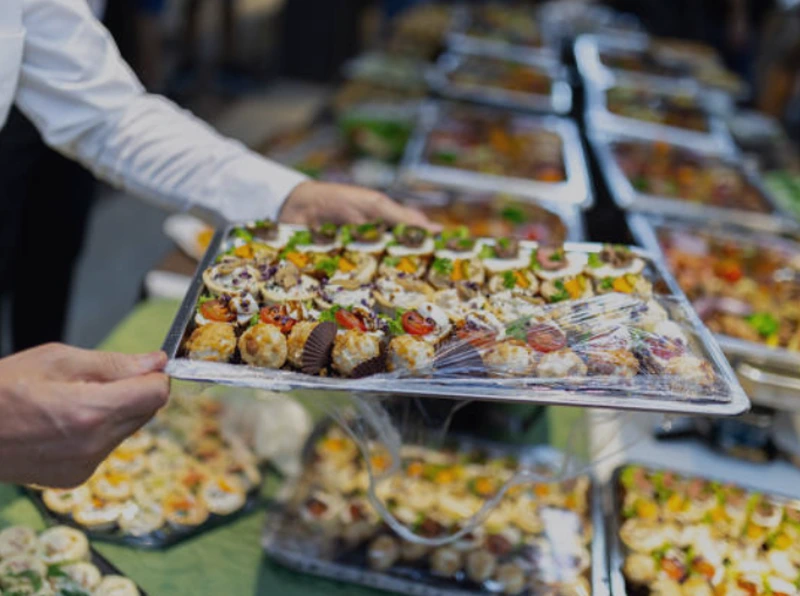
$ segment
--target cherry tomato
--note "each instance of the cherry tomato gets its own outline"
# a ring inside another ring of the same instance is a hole
[[[408,311],[402,315],[401,323],[404,330],[411,335],[426,335],[433,332],[435,329],[435,323],[425,318],[418,311]]]
[[[646,340],[653,355],[663,360],[669,360],[683,354],[685,350],[682,344],[663,338],[652,337]]]
[[[456,334],[459,339],[466,342],[479,349],[485,347],[493,345],[496,341],[497,333],[489,329],[469,329],[463,327],[457,330]]]
[[[679,563],[673,560],[668,558],[664,558],[661,562],[662,570],[672,579],[676,581],[680,581],[683,577],[685,573],[684,567]]]
[[[548,353],[563,349],[567,343],[566,335],[557,326],[547,323],[537,323],[527,330],[527,342],[535,351]]]
[[[260,319],[263,323],[273,325],[279,328],[283,334],[288,334],[297,322],[294,318],[290,317],[282,307],[277,305],[261,308],[260,315]]]
[[[743,274],[740,266],[735,260],[724,260],[717,263],[714,268],[716,275],[721,278],[732,283],[739,281],[743,276]]]
[[[705,560],[701,558],[696,558],[693,563],[693,567],[695,571],[710,580],[714,577],[716,573],[716,569],[712,564]]]
[[[366,324],[356,315],[344,309],[340,309],[335,314],[335,319],[338,325],[345,329],[352,330],[354,329],[366,332],[367,330]]]
[[[203,317],[211,321],[220,322],[233,322],[236,318],[235,314],[229,309],[218,299],[214,299],[203,303],[200,307],[200,312]]]

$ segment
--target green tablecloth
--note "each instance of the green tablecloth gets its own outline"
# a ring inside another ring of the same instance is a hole
[[[265,511],[256,511],[229,525],[207,533],[164,551],[141,551],[130,548],[98,543],[92,545],[152,596],[182,596],[272,594],[284,596],[345,594],[358,596],[375,595],[377,591],[302,575],[285,569],[264,558],[260,545],[261,533],[264,522]],[[177,309],[177,303],[169,301],[150,301],[140,305],[118,327],[102,345],[102,349],[126,352],[150,351],[160,346]],[[0,485],[0,520],[2,524],[17,523],[43,528],[44,524],[35,507],[12,486]],[[556,445],[563,444],[580,411],[560,409],[549,413],[551,441]],[[265,484],[265,492],[271,492],[278,484],[277,478],[269,477]]]

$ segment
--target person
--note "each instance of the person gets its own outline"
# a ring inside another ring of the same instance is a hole
[[[242,221],[268,217],[305,225],[325,220],[362,222],[373,219],[429,225],[422,213],[402,207],[380,193],[365,189],[312,181],[294,171],[255,155],[238,143],[224,138],[204,123],[160,96],[148,95],[122,59],[107,31],[93,16],[86,0],[4,0],[0,16],[0,127],[14,104],[34,124],[47,144],[87,167],[97,176],[140,197],[174,209],[191,209],[212,218]],[[47,344],[0,360],[0,481],[71,487],[83,481],[116,445],[147,422],[168,398],[168,379],[162,372],[167,359],[163,353],[127,355],[92,352],[58,344]],[[47,263],[30,263],[30,267],[42,267],[42,280],[47,280]],[[46,282],[30,291],[47,292]],[[2,193],[2,201],[19,200]]]

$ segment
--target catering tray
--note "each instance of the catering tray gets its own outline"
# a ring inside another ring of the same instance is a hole
[[[539,292],[529,301],[506,290],[496,291],[498,281],[506,289],[520,282],[516,274],[490,273],[489,292],[499,327],[487,326],[471,299],[482,301],[483,258],[457,259],[458,270],[446,256],[452,249],[433,249],[442,238],[424,240],[430,256],[393,257],[393,253],[411,250],[405,243],[406,229],[395,231],[396,251],[380,261],[380,273],[353,290],[329,281],[329,275],[348,275],[337,269],[343,257],[318,252],[316,257],[299,257],[320,250],[313,239],[326,232],[281,225],[274,229],[276,239],[284,239],[283,252],[252,239],[251,231],[234,227],[218,231],[197,273],[163,346],[170,359],[166,371],[175,378],[284,391],[300,389],[550,404],[720,415],[738,415],[750,405],[724,357],[683,296],[663,293],[667,274],[662,265],[640,249],[568,242],[562,249],[521,242],[514,261],[531,259],[530,269],[518,271],[528,281],[520,292]],[[310,274],[320,255],[326,266],[334,258],[333,268],[319,284]],[[617,254],[636,272],[624,274],[601,263]],[[457,271],[463,274],[467,267],[481,275],[481,282],[452,282]],[[469,250],[492,252],[502,247],[485,238]],[[605,362],[606,340],[615,342],[617,363]],[[447,246],[466,239],[460,230],[446,233]],[[370,259],[349,251],[344,262],[369,264]],[[283,296],[304,295],[305,304],[280,302]],[[437,286],[445,275],[450,285],[436,294],[427,282]],[[236,289],[244,282],[260,299]],[[241,347],[247,347],[246,360],[260,366],[243,365]],[[255,233],[270,226],[262,222],[249,228]],[[477,292],[468,302],[458,290]],[[416,272],[399,274],[406,265],[417,267]],[[253,260],[256,249],[262,253],[260,264]],[[586,365],[572,348],[586,355]],[[217,296],[200,299],[207,290]],[[438,265],[427,267],[433,255]],[[287,363],[306,372],[294,372]],[[536,274],[545,281],[534,284]],[[236,333],[246,327],[241,339]]]
[[[583,214],[578,207],[552,202],[536,202],[502,193],[475,192],[427,183],[419,183],[397,184],[388,191],[393,198],[423,211],[433,221],[449,227],[466,226],[474,236],[511,236],[526,240],[538,241],[545,245],[558,244],[568,241],[579,242],[586,240]]]
[[[112,452],[88,481],[75,489],[57,490],[29,487],[23,489],[46,519],[79,529],[95,540],[149,549],[165,548],[229,523],[254,510],[260,503],[262,473],[255,456],[238,437],[223,435],[218,417],[220,402],[195,395],[173,395],[169,404],[147,428],[136,433]]]
[[[800,352],[788,350],[717,333],[716,337],[722,349],[735,365],[739,378],[753,401],[784,410],[797,408],[800,403],[800,380],[797,373],[800,369]],[[723,240],[734,246],[747,247],[767,247],[778,250],[788,255],[792,262],[800,257],[800,245],[788,240],[722,225],[710,226],[708,222],[692,224],[655,216],[628,215],[628,224],[637,242],[664,261],[664,266],[669,267],[658,235],[660,231],[673,232],[684,231]],[[684,293],[674,276],[670,275],[668,282],[673,291]]]
[[[454,187],[493,192],[502,192],[534,199],[576,205],[582,208],[589,208],[593,203],[590,181],[578,130],[572,121],[554,116],[537,116],[511,113],[495,109],[460,106],[430,102],[423,106],[416,132],[409,144],[401,167],[400,180],[431,182]],[[511,125],[523,130],[542,130],[558,135],[562,144],[562,165],[566,174],[566,180],[558,182],[547,182],[518,177],[511,177],[440,165],[434,165],[425,160],[430,136],[440,130],[443,124],[452,124],[454,117],[468,121],[472,118],[488,120],[507,118]]]
[[[543,507],[544,527],[535,533],[522,533],[509,521],[498,524],[497,534],[483,541],[484,525],[459,541],[456,546],[468,550],[480,550],[499,563],[505,559],[506,566],[519,568],[525,576],[536,571],[527,565],[541,563],[540,574],[536,579],[526,577],[527,588],[505,590],[496,572],[488,571],[489,578],[481,582],[470,580],[465,569],[470,565],[461,560],[451,578],[436,575],[428,568],[434,557],[423,550],[419,559],[411,562],[397,561],[384,570],[372,569],[369,556],[375,535],[395,541],[399,538],[379,522],[366,499],[342,490],[320,491],[320,479],[313,470],[323,457],[326,441],[347,441],[343,432],[329,432],[312,435],[304,474],[293,488],[291,497],[268,515],[262,543],[268,556],[288,568],[303,572],[389,591],[420,596],[460,596],[491,593],[538,594],[538,589],[554,588],[563,582],[565,592],[582,596],[608,596],[609,588],[607,576],[603,512],[599,485],[588,475],[576,476],[572,490],[560,483],[546,484],[554,493],[573,490],[588,501],[585,505],[575,504],[573,509],[566,508],[556,493],[551,504]],[[404,455],[424,466],[429,453],[443,459],[454,449],[452,457],[470,458],[475,461],[517,459],[525,469],[537,467],[543,474],[559,465],[562,455],[547,447],[521,449],[482,442],[464,440],[448,446],[448,451],[424,450],[416,446],[403,446]],[[350,538],[353,533],[332,524],[317,527],[303,508],[310,497],[324,500],[327,496],[344,498],[351,513],[354,506],[377,525],[362,536]],[[431,515],[421,522],[419,531],[437,537],[436,533],[426,532],[427,523],[440,532],[453,532],[456,527],[447,528],[447,517],[438,516],[431,504],[419,516]],[[515,547],[507,554],[494,550],[492,540],[505,542],[509,533],[530,539],[529,546]],[[579,552],[589,558],[587,571],[578,572],[578,563],[567,562],[584,560],[571,552]],[[453,552],[455,547],[444,546],[441,550]],[[491,482],[503,482],[490,476],[485,476]],[[400,470],[397,480],[404,479],[405,473]]]
[[[608,495],[612,504],[609,520],[609,556],[611,589],[614,596],[653,594],[652,580],[635,583],[627,578],[624,570],[627,548],[622,539],[624,498],[623,477],[642,473],[640,483],[656,484],[659,488],[656,497],[649,497],[639,488],[635,489],[643,495],[627,506],[640,511],[634,513],[640,527],[629,526],[628,541],[637,546],[639,553],[633,552],[638,561],[629,565],[644,579],[660,570],[661,577],[656,580],[665,591],[674,588],[679,594],[682,587],[678,580],[683,581],[683,593],[714,593],[710,585],[728,581],[738,588],[737,583],[749,584],[755,593],[762,593],[753,582],[760,583],[766,578],[771,581],[776,592],[780,581],[792,588],[800,569],[786,557],[782,556],[797,540],[797,526],[784,519],[784,508],[792,507],[793,515],[800,519],[800,504],[796,494],[791,496],[765,494],[759,490],[717,480],[712,476],[698,476],[635,464],[627,464],[616,469],[608,488]],[[672,531],[665,522],[642,520],[643,514],[674,517]],[[720,542],[728,542],[736,554],[719,551]],[[705,508],[709,510],[708,516],[696,518],[695,512]],[[697,492],[698,496],[688,499],[681,493],[686,490]],[[790,581],[779,576],[794,570],[795,577]],[[676,482],[677,490],[665,487],[670,482]],[[682,540],[689,541],[685,547],[677,546]],[[704,531],[710,525],[714,527],[714,533]],[[677,484],[681,479],[687,481],[686,485]]]
[[[700,92],[683,90],[658,90],[636,85],[610,85],[586,84],[586,114],[589,131],[596,132],[602,131],[650,140],[659,140],[701,151],[724,153],[734,153],[734,144],[722,120],[712,114],[706,103],[707,99]],[[640,94],[651,99],[657,103],[663,99],[685,101],[692,105],[692,109],[698,110],[704,113],[705,131],[698,131],[634,118],[614,113],[608,109],[606,93],[616,90]]]
[[[503,108],[551,112],[564,115],[570,112],[572,104],[572,94],[566,69],[554,59],[546,56],[534,55],[527,56],[503,51],[491,51],[483,53],[465,52],[449,52],[442,55],[439,59],[436,67],[428,72],[427,78],[429,85],[434,92],[450,99],[476,102]],[[507,89],[477,76],[475,82],[467,83],[453,81],[451,77],[463,71],[471,75],[476,76],[476,65],[486,69],[502,69],[511,66],[527,69],[546,76],[549,80],[550,88],[549,93]]]
[[[799,223],[775,201],[772,195],[765,187],[756,173],[739,162],[735,157],[699,149],[684,148],[680,145],[675,145],[678,149],[701,159],[705,157],[718,160],[736,169],[759,198],[763,211],[728,208],[707,205],[677,198],[647,194],[636,190],[621,168],[613,151],[613,145],[618,142],[648,143],[613,133],[594,132],[588,136],[604,174],[612,196],[619,207],[623,209],[692,220],[722,222],[772,233],[797,232]]]
[[[111,576],[126,577],[121,571],[98,552],[90,546],[85,546],[88,550],[88,557],[79,559],[85,560],[93,565],[100,573],[102,577]],[[61,567],[70,563],[49,563],[47,567],[47,577],[42,577],[38,574],[35,575],[43,582],[47,579],[54,582],[66,576],[65,572],[61,571]],[[75,596],[90,596],[91,591],[80,585],[69,584],[60,586],[59,594],[69,594]],[[0,522],[0,532],[13,528],[26,528],[28,527]],[[129,587],[135,588],[135,593],[141,596],[147,596],[146,592],[134,584],[128,584]],[[128,591],[115,591],[112,593],[124,596],[132,596],[134,592]],[[51,526],[50,533],[63,531]],[[32,581],[32,575],[19,575]],[[0,563],[4,560],[0,556]],[[126,584],[130,581],[126,578]],[[31,570],[31,574],[36,573]]]
[[[558,58],[554,45],[558,40],[539,27],[536,20],[535,11],[532,7],[503,5],[499,1],[476,6],[463,5],[455,7],[450,30],[446,36],[446,42],[449,49],[476,53],[509,52],[519,55],[526,54],[538,54]],[[528,31],[512,31],[513,27],[528,26]],[[505,30],[500,21],[506,21]],[[475,31],[482,27],[484,31]]]

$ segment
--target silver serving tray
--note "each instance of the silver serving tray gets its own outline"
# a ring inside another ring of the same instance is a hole
[[[607,532],[609,546],[608,551],[610,585],[613,596],[628,596],[625,577],[622,571],[625,557],[625,547],[619,536],[619,530],[622,522],[620,514],[621,506],[619,499],[619,478],[622,471],[629,465],[640,466],[649,470],[669,470],[689,477],[733,484],[749,492],[764,494],[777,501],[783,503],[797,497],[782,495],[769,491],[765,493],[762,489],[748,486],[739,482],[738,479],[725,479],[709,475],[684,472],[677,466],[655,466],[634,461],[618,466],[614,471],[605,491],[605,497],[610,505]]]
[[[714,338],[701,322],[685,297],[681,293],[671,296],[671,303],[662,305],[668,310],[671,318],[692,331],[695,338],[694,352],[710,362],[729,395],[725,397],[674,394],[662,386],[646,388],[625,385],[624,380],[617,379],[618,384],[609,387],[607,380],[590,387],[580,383],[560,382],[548,379],[425,378],[421,377],[397,379],[388,375],[379,375],[358,379],[314,376],[292,371],[264,369],[238,364],[195,361],[182,356],[182,345],[192,330],[197,301],[205,289],[201,273],[214,262],[234,226],[216,232],[203,259],[200,263],[163,345],[169,359],[166,369],[167,374],[177,379],[284,392],[303,390],[320,392],[320,396],[335,391],[381,396],[386,394],[466,400],[476,399],[504,403],[535,403],[540,404],[722,416],[738,415],[750,409],[749,401]],[[661,260],[654,259],[646,252],[633,247],[632,252],[649,262],[648,271],[654,284],[675,286]],[[565,250],[599,252],[603,245],[595,243],[565,243]]]
[[[338,581],[343,581],[387,591],[417,596],[473,596],[490,593],[483,590],[435,586],[425,582],[371,570],[365,567],[358,567],[316,557],[281,547],[281,532],[285,517],[289,512],[282,505],[268,515],[262,539],[263,549],[270,558],[290,569]],[[605,524],[603,506],[603,492],[599,482],[589,473],[592,482],[591,497],[591,517],[593,533],[591,544],[592,565],[591,570],[591,596],[611,596],[607,564]],[[548,447],[525,449],[524,454],[534,456],[540,452],[545,460],[551,461],[558,452]],[[520,450],[493,444],[493,452],[504,451],[509,454],[519,454]],[[482,443],[478,442],[473,447],[480,447]],[[311,450],[305,449],[307,455]]]
[[[423,160],[429,134],[434,130],[438,121],[445,119],[453,104],[427,102],[422,106],[417,128],[406,149],[399,176],[400,180],[429,182],[452,187],[492,192],[501,192],[542,201],[548,201],[575,205],[587,210],[593,203],[590,180],[583,149],[577,127],[571,120],[554,116],[536,116],[528,114],[514,114],[513,118],[527,122],[560,135],[563,145],[563,159],[568,180],[557,183],[549,183],[520,178],[515,178],[489,174],[451,167],[433,165]],[[498,113],[497,109],[476,107],[468,108],[477,113],[485,112]],[[459,110],[468,109],[459,105]]]
[[[566,240],[572,242],[586,242],[586,234],[583,213],[578,207],[549,201],[535,201],[536,205],[559,217],[566,227]],[[402,202],[410,201],[418,205],[424,204],[425,200],[408,185],[400,183],[387,190],[389,195]],[[467,204],[481,202],[487,193],[472,194],[462,189],[454,188],[443,185],[435,185],[444,190],[451,190],[455,192],[463,191],[463,194],[458,196],[458,201]],[[532,203],[531,199],[520,197],[509,196],[508,199]],[[432,206],[445,206],[447,203],[437,202],[432,202]]]
[[[800,410],[800,354],[781,348],[774,348],[761,344],[723,335],[715,334],[719,345],[735,367],[738,378],[753,402],[782,410]],[[687,225],[660,217],[647,217],[631,213],[627,219],[629,227],[636,241],[667,266],[657,235],[657,228],[673,228]],[[744,236],[755,242],[759,242],[759,235],[739,229],[722,226],[709,229],[708,222],[694,225],[704,232],[713,231],[735,242]],[[780,243],[795,249],[800,256],[800,246],[787,240],[771,237],[761,238],[771,244]],[[675,294],[684,294],[671,273],[666,280]]]
[[[440,57],[435,68],[428,71],[426,78],[431,89],[440,95],[450,99],[480,103],[502,108],[550,112],[563,115],[568,114],[572,106],[572,92],[567,77],[566,69],[559,63],[548,56],[536,55],[520,55],[513,52],[493,50],[482,54],[471,52],[447,52]],[[500,61],[511,61],[534,68],[547,74],[553,80],[550,95],[544,95],[510,90],[482,85],[468,86],[452,82],[448,77],[462,66],[466,59],[475,56],[494,58]]]
[[[450,29],[444,38],[448,49],[463,52],[473,52],[479,54],[490,54],[494,52],[509,52],[518,56],[529,55],[536,55],[552,57],[557,59],[558,55],[556,50],[558,38],[544,30],[540,31],[543,43],[539,47],[514,44],[502,41],[487,39],[468,34],[471,18],[469,6],[462,5],[454,9]]]
[[[761,213],[737,209],[716,207],[699,204],[684,200],[643,193],[637,191],[618,165],[611,146],[616,141],[633,140],[622,135],[595,131],[589,134],[589,139],[615,202],[621,209],[688,220],[722,222],[770,233],[790,233],[800,231],[800,224],[774,198],[755,171],[744,166],[739,159],[731,154],[721,154],[699,148],[691,148],[696,153],[718,157],[739,168],[740,171],[751,185],[756,188],[769,206],[773,209],[772,213]]]
[[[732,107],[732,98],[731,94],[722,89],[702,84],[690,75],[675,77],[635,72],[617,68],[611,68],[603,64],[600,54],[603,50],[623,52],[643,52],[649,48],[651,42],[647,37],[597,35],[581,35],[576,41],[574,48],[577,65],[581,76],[601,85],[628,84],[646,85],[652,88],[663,90],[679,88],[686,91],[702,91],[704,95],[713,94],[714,105]],[[743,88],[732,95],[739,100],[747,97],[747,89]],[[727,103],[722,100],[728,98]]]
[[[586,118],[590,131],[604,131],[649,140],[660,140],[702,151],[722,153],[734,153],[735,145],[722,119],[714,116],[708,106],[707,97],[700,97],[699,92],[689,94],[698,96],[698,100],[707,110],[708,132],[701,132],[645,121],[623,116],[611,112],[607,109],[606,91],[616,85],[602,85],[586,80]],[[686,91],[678,91],[674,88],[670,90],[661,90],[664,94],[686,95]]]

